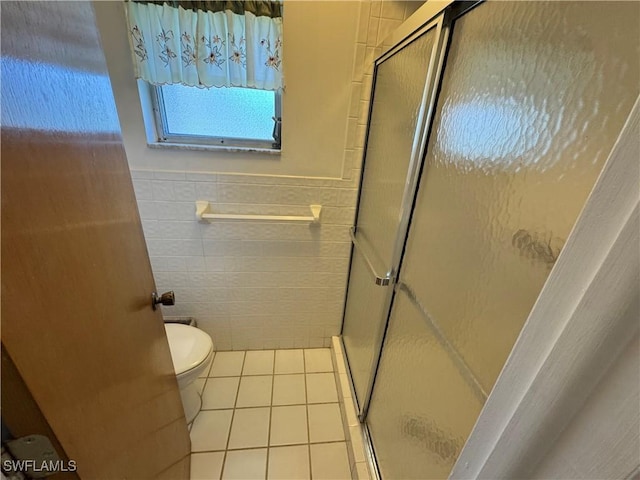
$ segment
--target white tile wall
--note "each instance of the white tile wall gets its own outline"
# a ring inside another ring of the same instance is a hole
[[[175,290],[176,307],[162,307],[165,316],[190,316],[196,318],[200,327],[212,336],[216,350],[329,347],[331,335],[339,335],[350,251],[348,230],[354,219],[371,85],[373,61],[378,51],[376,47],[390,31],[397,27],[421,2],[386,0],[362,1],[351,92],[351,109],[348,120],[342,179],[168,171],[135,170],[131,172],[148,249],[158,291]],[[195,216],[195,200],[209,200],[217,213],[308,215],[309,204],[323,204],[321,226],[258,222],[231,222],[199,223]]]

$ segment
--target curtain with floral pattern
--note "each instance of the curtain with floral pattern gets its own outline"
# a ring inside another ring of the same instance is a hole
[[[282,18],[280,1],[127,1],[125,5],[127,12],[129,32],[136,77],[155,85],[178,83],[198,87],[245,87],[266,90],[279,90],[283,88],[282,49]]]

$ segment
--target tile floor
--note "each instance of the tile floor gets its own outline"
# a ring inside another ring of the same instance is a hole
[[[351,476],[332,363],[330,349],[217,352],[208,375],[197,380],[203,399],[203,408],[191,427],[192,456],[191,461],[191,479],[242,479],[349,480]]]

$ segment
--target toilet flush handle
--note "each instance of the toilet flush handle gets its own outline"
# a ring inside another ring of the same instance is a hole
[[[166,306],[170,306],[175,305],[175,295],[173,291],[164,292],[164,293],[158,297],[157,291],[152,293],[152,306],[153,310],[157,310],[157,304],[161,304]]]

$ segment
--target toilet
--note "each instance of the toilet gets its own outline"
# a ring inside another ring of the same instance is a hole
[[[195,327],[179,324],[165,324],[165,328],[175,371],[181,396],[186,419],[188,424],[192,423],[200,410],[202,405],[201,397],[194,382],[210,364],[213,357],[213,343],[211,337],[203,331]]]

